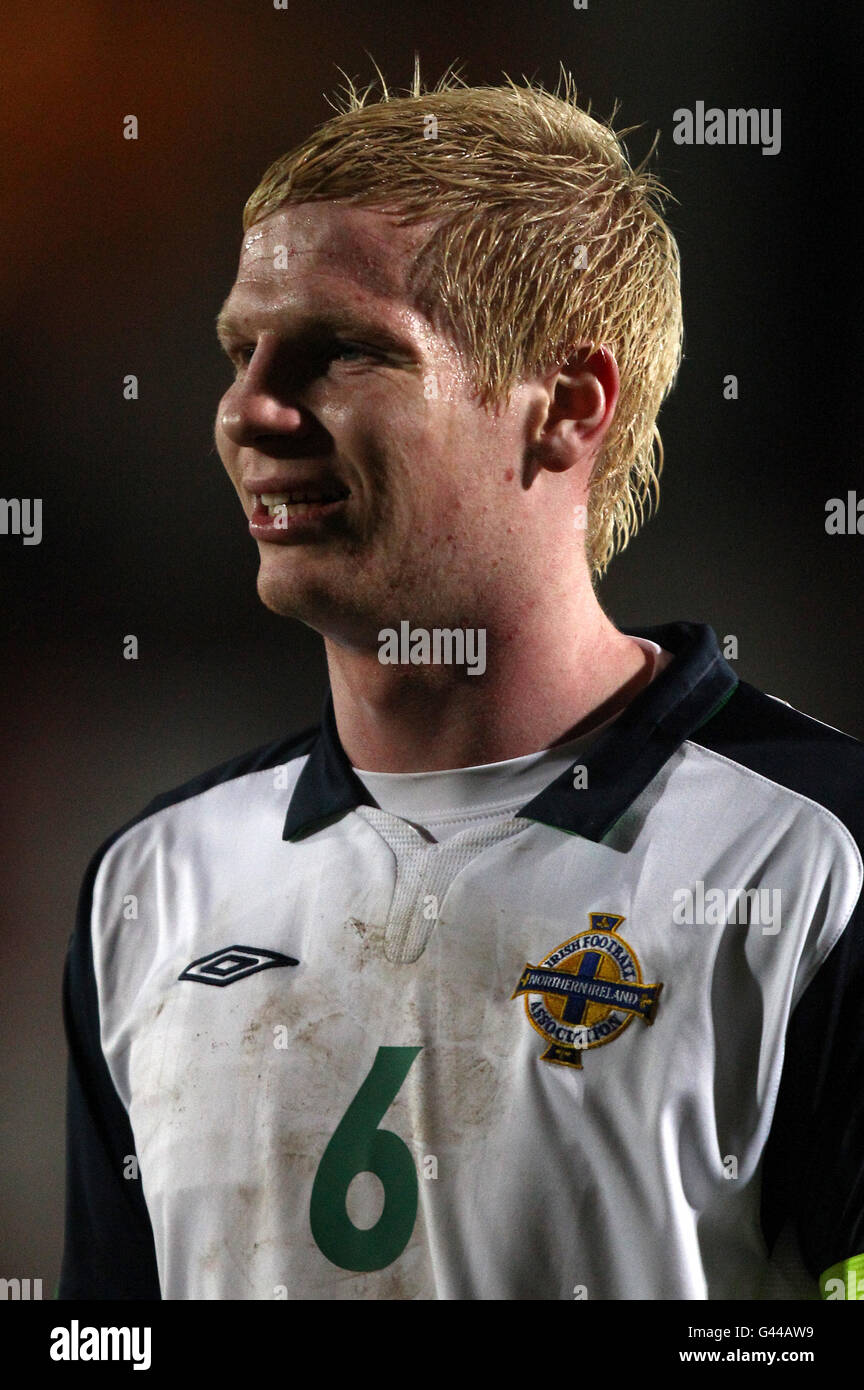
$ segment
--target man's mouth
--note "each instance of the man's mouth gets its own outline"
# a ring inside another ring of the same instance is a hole
[[[260,492],[254,486],[246,488],[253,498],[253,507],[249,522],[250,535],[258,541],[291,545],[326,539],[338,525],[337,519],[351,497],[351,490],[334,476],[295,482],[276,491],[264,491],[263,487],[272,487],[276,480],[259,479]]]
[[[266,510],[271,518],[290,518],[306,515],[346,499],[350,494],[349,489],[335,484],[319,487],[309,486],[295,488],[289,491],[274,493],[262,493],[256,497],[256,503]]]

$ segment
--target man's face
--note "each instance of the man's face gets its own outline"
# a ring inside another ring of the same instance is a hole
[[[503,579],[519,513],[526,407],[518,390],[506,413],[488,413],[477,401],[470,373],[452,342],[434,330],[409,293],[409,272],[425,228],[399,228],[387,214],[332,202],[288,206],[250,229],[244,239],[237,278],[220,316],[220,337],[237,371],[218,408],[215,437],[219,454],[243,505],[260,552],[259,596],[275,612],[296,617],[333,639],[352,645],[376,644],[378,631],[405,619],[424,627],[470,625],[486,590]]]

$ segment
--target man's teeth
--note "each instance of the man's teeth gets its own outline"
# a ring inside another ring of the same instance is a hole
[[[260,495],[261,502],[267,509],[270,516],[277,516],[281,514],[300,515],[307,513],[314,508],[340,499],[339,495],[335,494],[328,495],[311,493],[307,490],[303,491],[298,490],[286,493]]]

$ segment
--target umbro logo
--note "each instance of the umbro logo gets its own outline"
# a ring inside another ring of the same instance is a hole
[[[227,948],[222,948],[191,963],[177,978],[217,986],[224,986],[263,970],[284,966],[298,966],[299,960],[274,951],[235,945]]]

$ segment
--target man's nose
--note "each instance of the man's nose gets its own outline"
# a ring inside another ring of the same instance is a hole
[[[304,437],[312,427],[311,418],[300,402],[301,389],[299,381],[291,381],[289,373],[278,369],[272,354],[257,347],[244,373],[230,386],[221,403],[220,427],[232,442],[241,447],[250,447],[264,437]]]

